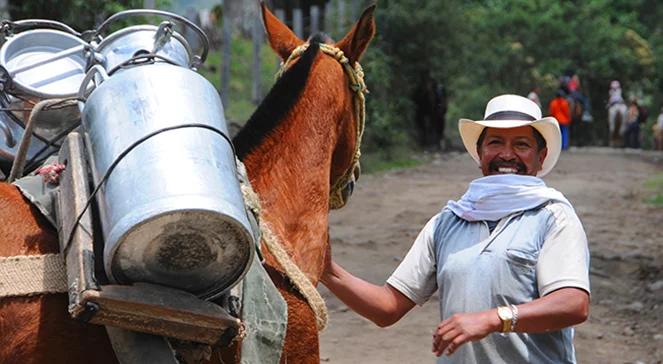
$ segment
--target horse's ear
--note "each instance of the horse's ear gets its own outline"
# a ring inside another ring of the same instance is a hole
[[[337,43],[337,47],[341,49],[352,64],[360,59],[374,35],[375,35],[376,27],[374,19],[374,12],[377,5],[373,5],[365,9],[359,21],[354,26],[352,30],[341,40]]]
[[[263,22],[270,45],[275,52],[284,60],[288,58],[294,49],[305,42],[300,39],[282,22],[269,10],[263,1],[260,2],[262,12]]]

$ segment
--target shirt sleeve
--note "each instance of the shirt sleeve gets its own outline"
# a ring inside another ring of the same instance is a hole
[[[579,219],[571,207],[561,203],[554,203],[547,207],[552,213],[549,223],[548,231],[545,237],[536,267],[537,271],[537,281],[539,293],[541,297],[561,288],[574,287],[590,292],[589,277],[589,262],[590,258],[586,234]]]
[[[434,237],[440,214],[438,214],[431,218],[420,232],[409,251],[400,264],[387,280],[387,283],[399,291],[415,303],[421,305],[427,301],[437,290],[436,273],[436,265]]]

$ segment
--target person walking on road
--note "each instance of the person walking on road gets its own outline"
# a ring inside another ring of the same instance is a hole
[[[568,101],[565,96],[564,92],[561,89],[557,91],[555,98],[549,103],[549,114],[558,121],[561,133],[562,143],[562,150],[568,149],[570,140],[570,135],[571,115]]]

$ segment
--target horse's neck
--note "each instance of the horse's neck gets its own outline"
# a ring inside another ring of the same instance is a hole
[[[310,126],[303,123],[304,117],[297,120],[288,120],[281,124],[280,128],[244,159],[245,164],[253,187],[260,197],[262,208],[262,218],[268,223],[295,262],[315,285],[321,273],[327,240],[331,157],[335,140],[335,131],[312,130]],[[267,252],[266,257],[268,264],[280,269],[271,255]],[[310,110],[302,113],[309,114]]]

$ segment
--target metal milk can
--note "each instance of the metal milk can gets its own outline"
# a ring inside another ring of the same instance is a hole
[[[236,173],[234,154],[230,141],[218,133],[227,133],[222,104],[215,88],[203,77],[190,69],[166,63],[156,63],[121,70],[108,77],[99,65],[92,68],[80,89],[85,91],[89,79],[97,78],[96,85],[87,99],[81,113],[93,177],[96,184],[125,150],[135,146],[116,166],[97,195],[105,243],[104,262],[106,272],[111,280],[118,283],[149,282],[186,290],[204,298],[213,298],[239,281],[249,267],[255,247]],[[136,145],[141,138],[155,134]]]

